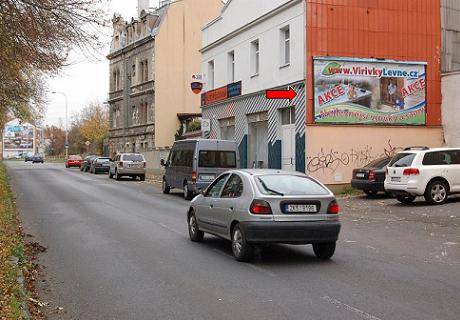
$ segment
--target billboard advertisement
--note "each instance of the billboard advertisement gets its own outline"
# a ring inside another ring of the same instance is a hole
[[[5,152],[10,151],[17,151],[32,152],[34,148],[34,128],[32,125],[24,123],[24,124],[19,123],[19,121],[12,121],[7,123],[4,129],[4,135],[3,140],[4,144],[3,147]]]
[[[362,59],[322,57],[314,59],[314,110],[316,123],[359,124],[415,125],[426,125],[426,63],[416,63]]]

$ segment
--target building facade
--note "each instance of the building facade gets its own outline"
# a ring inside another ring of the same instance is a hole
[[[239,146],[241,167],[270,168],[305,171],[305,163],[305,3],[301,0],[282,1],[268,0],[254,0],[249,2],[242,0],[233,0],[227,2],[219,17],[203,27],[202,70],[206,80],[205,92],[202,97],[202,109],[203,119],[209,120],[211,124],[209,132],[205,133],[206,137],[223,139],[236,140]],[[265,93],[267,89],[288,90],[289,86],[293,88],[298,95],[292,100],[266,100]]]
[[[257,167],[280,168],[305,172],[329,184],[348,184],[354,169],[380,157],[390,156],[405,147],[413,145],[439,146],[444,144],[441,116],[441,7],[439,2],[426,0],[419,2],[388,0],[361,1],[343,0],[318,1],[314,0],[294,1],[243,1],[233,0],[228,2],[221,15],[203,29],[202,70],[207,76],[207,86],[202,101],[203,119],[209,119],[212,126],[208,135],[212,138],[235,138],[240,146],[242,167]],[[294,100],[274,101],[265,99],[265,89],[286,88],[291,84],[298,94]],[[288,68],[282,64],[287,46],[282,44],[289,44],[291,61]],[[298,55],[304,60],[298,64],[295,59]],[[298,31],[296,25],[301,25],[304,30]],[[294,133],[289,133],[290,125]]]
[[[460,146],[460,114],[460,95],[458,89],[460,85],[460,2],[455,0],[441,0],[442,46],[442,115],[445,141],[448,146],[456,147]]]
[[[162,148],[171,146],[175,139],[175,134],[181,126],[181,121],[187,121],[187,116],[195,118],[200,111],[200,98],[190,91],[190,77],[200,66],[201,27],[217,15],[222,6],[221,0],[194,0],[160,1],[159,8],[148,8],[149,1],[141,0],[138,3],[139,17],[129,22],[124,21],[121,17],[115,16],[113,20],[114,31],[111,50],[108,56],[110,63],[110,91],[109,96],[111,127],[108,143],[110,155],[119,152],[142,152],[149,160],[149,166],[159,167],[159,157],[153,153]]]

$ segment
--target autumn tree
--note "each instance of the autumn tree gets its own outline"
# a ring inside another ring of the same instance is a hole
[[[76,47],[88,52],[100,45],[98,38],[98,30],[105,25],[104,15],[99,5],[106,0],[0,0],[0,127],[4,124],[8,116],[14,116],[26,121],[31,121],[40,116],[44,102],[44,76],[56,74],[59,69],[66,65],[67,57],[70,50]]]
[[[48,155],[57,156],[64,154],[65,138],[65,130],[60,126],[53,125],[51,126],[46,126],[44,130],[44,138],[46,142],[47,148],[46,152]]]

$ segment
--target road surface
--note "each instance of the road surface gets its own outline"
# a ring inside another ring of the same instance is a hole
[[[107,175],[82,174],[78,169],[66,169],[60,164],[36,164],[11,162],[7,164],[25,231],[48,250],[39,257],[46,273],[40,281],[39,292],[42,300],[50,303],[47,312],[49,319],[232,319],[328,319],[369,319],[373,320],[418,319],[460,319],[460,200],[455,200],[442,207],[429,207],[422,203],[411,206],[404,206],[391,199],[357,199],[341,200],[343,228],[334,259],[326,262],[316,260],[310,246],[276,245],[262,250],[253,263],[239,263],[232,258],[230,243],[207,235],[203,243],[189,242],[185,216],[188,205],[179,195],[163,195],[157,186],[127,180],[119,182],[108,179]],[[57,307],[63,307],[63,311],[53,311]]]

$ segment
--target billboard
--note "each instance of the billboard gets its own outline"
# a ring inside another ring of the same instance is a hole
[[[415,125],[426,125],[426,63],[416,63],[362,59],[321,57],[314,59],[314,110],[316,123],[359,124]]]
[[[4,151],[16,151],[33,152],[34,146],[34,128],[32,125],[24,123],[24,124],[18,123],[20,122],[15,120],[6,124],[4,129],[3,146]]]

